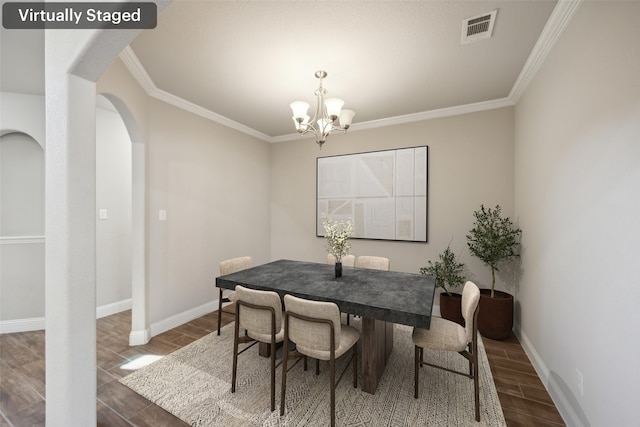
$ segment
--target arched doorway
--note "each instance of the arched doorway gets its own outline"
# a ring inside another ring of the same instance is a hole
[[[45,100],[47,147],[45,159],[45,186],[47,244],[45,250],[46,285],[45,296],[46,318],[46,425],[96,425],[96,387],[95,276],[95,120],[96,82],[123,48],[138,34],[139,30],[112,31],[108,30],[56,30],[45,32]],[[170,2],[158,2],[159,11]]]
[[[97,191],[97,198],[100,203],[101,190],[114,190],[112,184],[103,182],[111,172],[127,180],[124,185],[129,187],[117,195],[105,195],[118,203],[120,207],[128,207],[130,214],[116,231],[122,232],[118,244],[126,240],[128,245],[124,250],[129,262],[120,262],[120,273],[128,277],[129,286],[128,291],[131,299],[132,325],[129,340],[130,345],[146,344],[150,338],[147,311],[147,301],[145,215],[145,147],[140,135],[138,124],[128,108],[119,98],[110,94],[98,95],[98,106],[116,115],[121,124],[114,123],[111,131],[116,132],[116,138],[123,139],[123,135],[115,129],[119,125],[126,129],[126,152],[106,164],[97,163],[98,172]],[[108,256],[102,257],[98,249],[98,298],[100,298],[101,263],[109,262]],[[99,134],[96,142],[99,148],[101,143]],[[107,152],[114,152],[113,148],[106,147]],[[98,248],[103,243],[98,236]],[[98,120],[97,132],[101,127]],[[100,223],[97,232],[101,231]],[[100,214],[100,206],[96,206]],[[110,248],[115,248],[111,243]]]
[[[0,136],[0,296],[0,322],[10,324],[4,332],[14,332],[10,327],[12,322],[19,321],[20,326],[29,329],[40,329],[44,325],[37,319],[42,319],[45,313],[44,288],[44,212],[44,148],[33,138],[24,132],[8,132]]]

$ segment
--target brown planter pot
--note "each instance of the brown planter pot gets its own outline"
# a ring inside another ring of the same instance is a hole
[[[452,321],[464,326],[464,320],[462,316],[461,309],[461,301],[462,295],[455,293],[449,295],[444,292],[440,294],[440,313],[442,318]]]
[[[496,340],[503,340],[510,336],[513,326],[513,316],[514,304],[512,295],[501,291],[495,291],[495,297],[491,298],[491,289],[481,289],[478,317],[478,328],[481,334],[488,338]]]

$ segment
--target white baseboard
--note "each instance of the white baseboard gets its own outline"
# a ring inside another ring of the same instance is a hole
[[[109,304],[101,306],[96,308],[96,318],[98,319],[124,311],[132,309],[132,299],[128,299]]]
[[[40,317],[36,318],[31,318],[11,320],[0,321],[0,334],[11,333],[26,332],[31,331],[44,330],[46,326],[46,321],[45,317]],[[101,318],[127,310],[131,309],[132,303],[131,298],[113,303],[104,305],[96,308],[96,319]]]
[[[528,356],[533,366],[548,392],[567,426],[574,427],[584,427],[583,423],[577,415],[567,396],[564,393],[561,387],[557,384],[545,363],[535,349],[533,345],[518,324],[514,330],[525,352]]]
[[[133,346],[142,345],[148,343],[151,337],[150,335],[150,331],[148,328],[143,330],[131,331],[129,338],[129,346]]]
[[[539,355],[526,335],[518,326],[514,330],[525,352],[528,356],[531,361],[534,368],[546,387],[547,387],[547,380],[549,377],[549,371],[542,359]]]
[[[561,391],[561,387],[558,385],[553,376],[550,376],[547,388],[551,397],[567,426],[572,427],[584,427],[584,424],[576,413],[573,406],[567,398],[567,396]]]
[[[0,334],[23,332],[42,330],[46,329],[45,328],[45,320],[44,316],[39,318],[32,318],[0,321]]]
[[[169,317],[158,322],[153,323],[150,328],[151,336],[152,337],[167,331],[188,322],[218,309],[218,299]]]

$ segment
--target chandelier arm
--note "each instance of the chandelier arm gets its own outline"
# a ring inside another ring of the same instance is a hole
[[[323,79],[328,74],[324,71],[318,71],[314,74],[319,80],[319,84],[318,88],[314,93],[317,99],[316,109],[313,118],[305,122],[304,126],[301,125],[305,119],[295,116],[295,109],[294,112],[294,118],[297,122],[298,132],[301,136],[311,132],[315,135],[316,141],[321,148],[332,131],[338,131],[347,132],[349,125],[341,125],[336,115],[329,117],[327,107],[325,104],[324,96],[328,93],[323,87]],[[351,112],[351,117],[354,115]]]
[[[318,129],[313,125],[313,121],[309,121],[306,125],[304,130],[300,129],[299,128],[298,133],[302,136],[308,133],[312,133],[315,135],[316,139],[320,139],[320,133]],[[314,114],[314,119],[312,120],[315,120],[315,116]]]

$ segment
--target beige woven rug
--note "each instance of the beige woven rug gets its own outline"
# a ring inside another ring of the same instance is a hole
[[[221,337],[213,333],[121,379],[121,383],[193,426],[326,426],[329,422],[328,366],[322,362],[319,376],[315,375],[315,362],[310,362],[307,372],[299,362],[289,373],[287,379],[286,411],[284,416],[279,416],[281,369],[277,368],[276,387],[276,410],[271,413],[269,406],[269,359],[258,356],[256,346],[239,356],[239,371],[236,392],[232,394],[230,388],[233,337],[233,324],[223,327]],[[479,343],[481,423],[476,423],[474,419],[472,379],[424,366],[420,373],[420,398],[414,399],[413,345],[411,339],[411,327],[395,325],[393,352],[375,395],[371,395],[353,387],[350,381],[351,366],[336,389],[336,423],[340,426],[505,426],[505,422],[482,342]],[[429,352],[425,350],[425,359],[457,369],[468,370],[468,361],[456,353]],[[340,360],[335,372],[341,372],[347,360]]]

